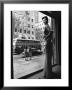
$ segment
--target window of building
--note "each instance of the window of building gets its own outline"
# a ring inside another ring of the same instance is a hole
[[[27,39],[24,37],[22,37],[22,39]]]
[[[22,33],[22,29],[20,29],[20,33]]]
[[[30,30],[26,32],[28,33],[29,34],[30,34]]]
[[[30,21],[30,18],[28,18],[28,21]]]
[[[30,24],[28,24],[28,27],[30,27]]]
[[[24,30],[24,33],[26,33],[26,30]]]
[[[29,15],[29,12],[27,11],[25,11],[26,15]]]
[[[17,31],[20,32],[20,30]]]
[[[31,38],[34,39],[34,37]]]
[[[34,34],[34,31],[32,31],[32,34]]]
[[[32,27],[33,29],[33,24]]]
[[[17,32],[17,28],[15,28],[15,32]]]
[[[27,38],[30,39],[30,37]]]
[[[33,23],[33,18],[32,21]]]

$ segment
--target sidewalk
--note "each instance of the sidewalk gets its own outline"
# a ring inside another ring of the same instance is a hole
[[[24,58],[20,58],[15,61],[17,62],[14,62],[14,79],[16,79],[27,75],[33,73],[42,69],[43,69],[44,65],[45,57],[44,53],[43,55],[37,56],[32,57],[32,60],[28,61],[24,61],[26,60]]]

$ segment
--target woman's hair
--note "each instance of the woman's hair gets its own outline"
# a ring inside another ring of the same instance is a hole
[[[45,16],[41,18],[43,19],[41,20],[46,19],[48,22],[48,18],[49,17]]]

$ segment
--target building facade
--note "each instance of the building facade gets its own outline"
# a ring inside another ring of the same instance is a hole
[[[36,18],[35,17],[35,12],[33,11],[14,11],[13,13],[12,11],[13,19],[13,24],[14,22],[13,27],[13,31],[12,29],[13,33],[13,38],[16,38],[20,36],[24,38],[25,39],[31,39],[35,40],[35,26],[34,28],[35,24],[36,20],[35,22]]]

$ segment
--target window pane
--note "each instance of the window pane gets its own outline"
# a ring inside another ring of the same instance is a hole
[[[24,33],[26,33],[26,30],[24,30]]]
[[[30,24],[28,24],[28,27],[30,27]]]
[[[33,29],[33,24],[32,27]]]
[[[30,34],[30,30],[26,32],[28,33],[29,34]]]
[[[34,34],[33,30],[32,33],[33,34]]]
[[[15,28],[15,32],[17,32],[17,28]]]
[[[27,38],[30,39],[30,37]]]
[[[33,23],[33,18],[32,21]]]
[[[20,33],[22,33],[22,29],[20,29]]]
[[[31,38],[34,39],[34,37]]]

